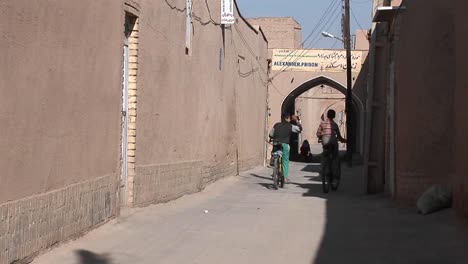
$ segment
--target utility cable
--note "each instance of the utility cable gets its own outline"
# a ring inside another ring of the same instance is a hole
[[[339,7],[339,1],[337,0],[332,0],[322,16],[318,21],[318,22],[306,38],[301,44],[302,48],[303,48],[306,43],[313,35],[322,24],[322,23],[330,13],[335,8],[335,5],[337,2]],[[292,51],[282,60],[279,62],[283,62],[289,57],[291,57],[289,61],[286,62],[291,62],[294,58],[296,54],[299,50],[295,50],[293,51]],[[280,73],[283,72],[286,66],[283,66],[279,71],[279,73],[277,73],[272,77],[272,79],[274,78]]]
[[[339,14],[340,6],[338,1],[338,6],[336,6],[334,11],[332,15],[328,17],[327,21],[324,24],[320,23],[319,26],[322,25],[320,32],[321,31],[323,31],[327,26],[327,30],[331,28],[336,21],[337,17],[336,16]],[[293,63],[297,62],[308,50],[306,48],[311,44],[315,44],[319,41],[322,36],[318,35],[319,37],[314,38],[311,43],[307,46],[304,49],[299,56],[297,56],[294,61],[291,62]],[[273,79],[291,67],[290,61],[286,64],[290,64],[284,67],[271,78],[272,79]],[[330,25],[330,20],[334,17],[335,17],[335,19]]]

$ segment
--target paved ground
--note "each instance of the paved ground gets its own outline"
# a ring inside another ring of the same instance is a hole
[[[90,233],[83,238],[59,247],[36,259],[33,264],[121,264],[125,263],[146,264],[161,264],[202,263],[206,264],[253,263],[328,264],[354,263],[361,264],[468,264],[466,236],[453,220],[451,210],[424,217],[418,215],[411,209],[398,208],[381,196],[363,196],[360,192],[361,181],[357,170],[344,169],[343,183],[339,192],[323,196],[317,172],[318,165],[293,164],[292,169],[292,182],[286,189],[277,191],[271,190],[270,170],[262,168],[257,169],[238,177],[228,178],[212,185],[203,192],[166,204],[137,209],[126,210],[122,217]]]

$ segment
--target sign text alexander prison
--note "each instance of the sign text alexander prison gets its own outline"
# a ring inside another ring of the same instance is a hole
[[[287,70],[292,71],[323,71],[340,72],[345,71],[347,67],[346,58],[346,52],[343,50],[300,50],[278,49],[273,50],[272,70],[277,71]],[[362,51],[352,51],[352,71],[359,72],[362,66]]]

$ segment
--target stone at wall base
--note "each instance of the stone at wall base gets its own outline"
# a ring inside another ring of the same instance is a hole
[[[451,189],[445,186],[439,185],[434,185],[421,195],[417,202],[418,213],[425,215],[439,211],[451,207],[452,203],[452,193]]]

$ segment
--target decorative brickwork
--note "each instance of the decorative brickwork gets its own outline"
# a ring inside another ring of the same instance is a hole
[[[200,191],[202,188],[202,172],[203,166],[201,161],[188,161],[190,162],[185,162],[170,164],[143,166],[136,167],[136,175],[134,179],[134,196],[133,205],[138,206],[142,206],[154,203],[166,202],[178,198],[182,196]]]
[[[128,141],[127,164],[127,173],[128,177],[127,188],[127,192],[128,204],[132,204],[134,200],[134,181],[136,173],[135,172],[135,163],[136,159],[135,155],[136,149],[136,139],[137,101],[137,86],[138,64],[138,54],[139,32],[139,24],[138,19],[136,21],[129,39],[129,86],[128,97],[129,103],[128,118],[129,116],[128,125]]]
[[[63,189],[0,205],[0,264],[9,264],[35,254],[58,243],[80,235],[117,215],[117,186],[118,178],[116,174],[73,185]]]

